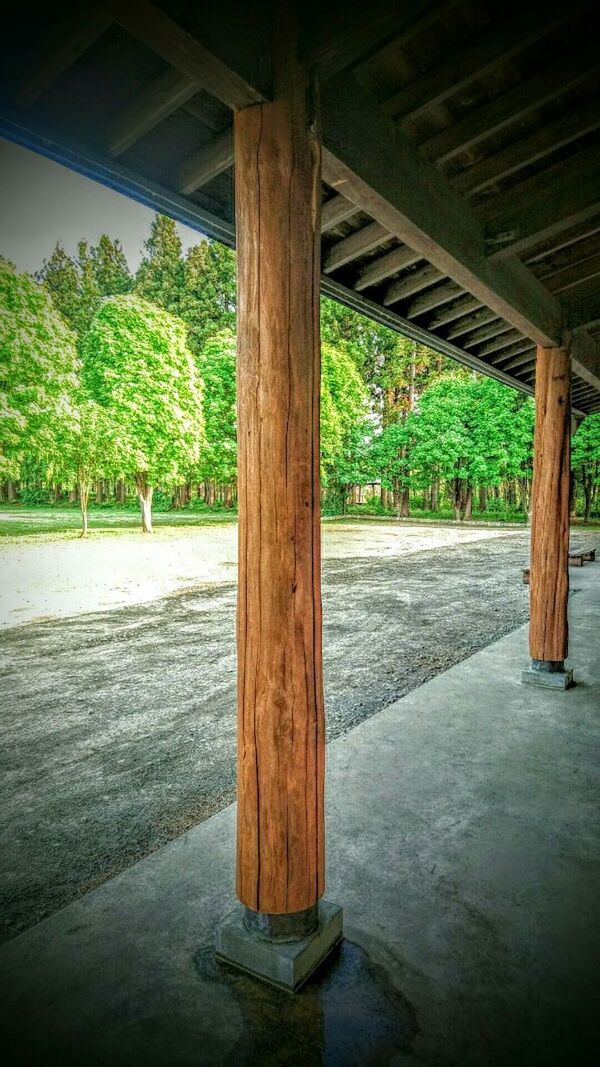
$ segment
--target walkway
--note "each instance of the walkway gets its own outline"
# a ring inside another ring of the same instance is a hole
[[[15,1063],[143,1065],[301,1064],[463,1067],[586,1067],[598,1061],[596,998],[598,947],[598,754],[600,707],[600,563],[572,573],[571,649],[578,687],[567,693],[547,693],[519,685],[520,668],[526,661],[526,628],[522,628],[428,682],[332,743],[328,748],[329,898],[344,904],[346,945],[324,974],[294,998],[214,967],[209,948],[215,925],[232,904],[234,808],[229,807],[74,904],[5,945],[0,952],[5,1023]]]

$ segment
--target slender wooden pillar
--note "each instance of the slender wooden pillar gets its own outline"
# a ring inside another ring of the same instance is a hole
[[[324,825],[323,812],[324,726],[321,649],[319,431],[320,344],[319,333],[320,215],[320,142],[316,119],[316,96],[289,36],[277,44],[275,101],[252,107],[235,115],[235,165],[238,272],[239,581],[237,629],[238,653],[238,790],[237,893],[245,907],[276,917],[314,909],[324,890]]]
[[[568,631],[567,608],[569,585],[568,560],[569,535],[570,417],[570,355],[564,348],[537,348],[535,393],[536,407],[532,496],[530,592],[530,619],[529,648],[533,664],[548,664],[547,670],[560,669],[568,653]]]

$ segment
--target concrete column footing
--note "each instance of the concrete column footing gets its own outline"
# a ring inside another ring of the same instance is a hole
[[[252,930],[248,929],[244,922],[244,910],[241,905],[233,911],[216,931],[216,959],[264,981],[292,992],[296,992],[342,939],[342,924],[343,912],[341,907],[322,899],[318,906],[318,925],[314,932],[300,940],[284,942],[268,941]]]
[[[527,684],[549,689],[564,691],[568,689],[574,685],[572,669],[564,669],[560,671],[541,670],[531,666],[521,672],[521,683]]]

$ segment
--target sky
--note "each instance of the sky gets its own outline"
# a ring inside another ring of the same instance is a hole
[[[78,241],[83,238],[92,244],[96,243],[101,233],[120,238],[131,269],[135,271],[140,261],[143,243],[148,234],[154,211],[29,150],[0,139],[0,254],[14,263],[19,271],[34,272],[51,253],[57,241],[61,241],[68,254],[76,253]],[[177,223],[185,251],[201,239],[201,234]]]

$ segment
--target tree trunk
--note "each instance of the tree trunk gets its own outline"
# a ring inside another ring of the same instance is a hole
[[[568,648],[568,627],[567,612],[569,581],[568,564],[569,522],[570,420],[570,358],[565,348],[538,348],[536,359],[534,466],[532,498],[531,558],[530,569],[530,622],[529,645],[532,660],[561,664],[566,659]]]
[[[143,533],[152,533],[152,516],[151,512],[153,492],[153,487],[148,485],[144,475],[136,475],[135,482],[140,506],[142,526]]]
[[[438,496],[439,488],[438,481],[435,479],[431,486],[431,510],[435,512],[438,510]]]
[[[88,533],[88,514],[89,492],[90,487],[88,481],[80,477],[79,484],[79,499],[82,521],[81,538],[86,537]]]
[[[15,482],[9,479],[6,484],[7,501],[14,502],[16,495],[15,486]]]
[[[465,493],[464,502],[464,507],[463,516],[464,520],[468,521],[472,519],[472,513],[473,491],[472,486],[468,486]]]
[[[487,510],[487,486],[483,485],[479,487],[479,511],[484,514]]]
[[[315,907],[324,890],[324,725],[321,636],[319,478],[319,403],[320,369],[319,314],[321,170],[315,119],[307,110],[315,105],[307,73],[284,48],[275,48],[278,67],[274,101],[240,110],[234,114],[238,259],[239,588],[237,626],[238,654],[238,740],[237,893],[243,904],[254,911],[273,914],[292,913]]]
[[[410,517],[410,500],[408,488],[403,488],[400,494],[399,509],[400,517],[405,518]]]
[[[118,502],[122,505],[126,503],[126,485],[124,479],[118,479],[116,486],[116,495]]]
[[[96,483],[95,496],[96,504],[100,505],[103,501],[103,484],[101,479],[98,479]]]

